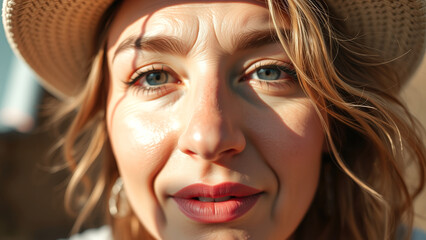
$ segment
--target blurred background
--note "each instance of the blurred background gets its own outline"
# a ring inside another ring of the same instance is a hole
[[[46,125],[48,119],[44,115],[41,107],[54,98],[39,86],[34,75],[22,61],[15,57],[7,43],[1,26],[0,39],[0,239],[4,240],[55,239],[67,236],[72,225],[74,219],[66,214],[63,207],[63,197],[68,175],[64,172],[53,172],[50,166],[53,155],[51,153],[52,147],[57,141],[57,135],[42,126]],[[418,71],[404,89],[402,95],[409,107],[422,123],[426,127],[426,55]],[[426,190],[422,194],[416,201],[416,218],[415,225],[426,230]]]
[[[6,40],[3,28],[1,23],[0,32],[0,240],[54,239],[67,236],[73,222],[73,218],[66,215],[63,206],[63,197],[67,175],[64,171],[52,173],[48,160],[53,156],[48,153],[57,140],[53,133],[40,129],[46,122],[40,107],[49,99],[53,98],[39,86],[33,73],[24,63],[14,56]]]

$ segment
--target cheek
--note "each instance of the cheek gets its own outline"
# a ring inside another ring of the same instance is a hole
[[[281,189],[289,196],[299,196],[299,199],[306,199],[307,202],[313,195],[317,187],[319,176],[321,163],[321,159],[324,141],[324,136],[321,124],[319,119],[311,105],[292,111],[292,118],[285,114],[287,120],[284,121],[290,130],[289,133],[290,137],[283,143],[286,152],[281,155],[282,159],[276,162],[278,175],[283,181],[285,189]]]
[[[131,94],[122,93],[122,94],[114,92],[108,102],[107,113],[107,124],[109,136],[119,169],[126,172],[125,176],[129,173],[141,176],[149,176],[154,174],[164,163],[168,156],[167,147],[171,145],[166,143],[174,140],[171,136],[171,125],[166,115],[160,113],[152,114],[152,109],[144,104],[136,97]]]
[[[274,116],[269,115],[267,119],[262,119],[262,124],[269,124],[263,130],[267,129],[268,132],[257,133],[263,136],[261,145],[263,149],[263,153],[280,184],[277,193],[277,199],[273,214],[278,222],[284,222],[288,225],[294,225],[295,229],[309,207],[317,188],[319,178],[322,152],[324,141],[324,135],[320,121],[314,109],[306,99],[306,102],[301,102],[289,104],[282,107],[274,108]],[[295,221],[288,221],[292,219]]]
[[[306,172],[317,171],[322,152],[324,141],[324,133],[319,118],[316,113],[314,108],[306,98],[297,102],[292,102],[276,107],[272,106],[269,112],[256,113],[256,115],[252,115],[249,119],[255,119],[250,123],[253,134],[252,138],[257,142],[258,151],[262,153],[274,170],[278,173],[284,171],[288,174],[277,175],[284,177]]]
[[[121,107],[116,110],[115,114],[111,116],[112,122],[109,131],[111,141],[117,162],[121,170],[125,170],[140,175],[152,174],[153,171],[157,166],[162,164],[162,159],[167,159],[167,152],[165,147],[169,145],[163,143],[168,140],[167,136],[169,131],[166,123],[159,121],[159,118],[152,117],[138,110],[138,108],[126,107]]]
[[[119,170],[125,184],[127,194],[131,205],[141,221],[149,230],[159,221],[158,216],[162,215],[152,187],[155,178],[166,162],[169,156],[172,151],[173,141],[170,124],[162,120],[167,118],[163,116],[149,114],[143,106],[135,104],[130,104],[131,97],[123,99],[109,109],[108,119],[107,121],[110,140]]]

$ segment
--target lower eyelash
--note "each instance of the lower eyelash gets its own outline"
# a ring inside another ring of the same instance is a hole
[[[296,83],[297,85],[297,81],[292,80],[292,81],[285,80],[281,81],[277,81],[259,80],[252,80],[257,84],[259,84],[261,88],[265,88],[268,90],[272,87],[283,89],[290,87],[293,87]]]
[[[133,90],[134,93],[138,95],[139,94],[146,95],[161,94],[166,90],[166,86],[160,86],[162,85],[155,87],[150,87],[134,86],[132,85],[127,88]]]

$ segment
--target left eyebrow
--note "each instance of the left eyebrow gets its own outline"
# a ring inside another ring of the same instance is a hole
[[[271,44],[276,44],[280,43],[276,29],[266,29],[268,30],[256,31],[244,32],[235,36],[233,40],[233,52],[242,51],[248,49],[254,49],[262,47]],[[280,29],[280,32],[283,33],[288,32],[288,29]],[[283,34],[284,36],[287,34]]]
[[[150,36],[144,36],[146,37],[132,35],[121,42],[114,53],[113,61],[118,54],[128,49],[132,49],[165,53],[182,56],[186,55],[190,51],[191,47],[188,43],[176,37],[166,35]],[[232,42],[233,45],[232,52],[236,52],[251,49],[259,48],[271,44],[275,44],[279,43],[278,35],[275,29],[268,29],[266,30],[258,30],[240,33],[233,37]],[[284,28],[279,31],[289,31]]]

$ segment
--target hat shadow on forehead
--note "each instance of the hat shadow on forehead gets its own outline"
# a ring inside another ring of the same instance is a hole
[[[120,7],[115,10],[116,12],[113,17],[113,23],[117,25],[116,20],[123,17],[127,19],[114,27],[122,30],[140,19],[144,17],[146,18],[142,24],[140,33],[138,37],[144,36],[146,32],[146,26],[150,19],[163,18],[168,18],[172,21],[177,17],[172,15],[168,12],[165,14],[158,16],[154,16],[166,8],[182,5],[195,4],[193,5],[201,4],[204,6],[209,4],[224,3],[230,4],[241,3],[257,5],[263,7],[267,7],[265,1],[254,0],[220,1],[196,0],[183,0],[179,1],[148,1],[140,2],[139,4],[149,3],[150,4],[146,7],[135,8],[131,2],[123,1]],[[119,37],[117,32],[113,36],[109,35],[108,44],[110,46],[115,44]],[[134,15],[133,12],[137,12]]]

